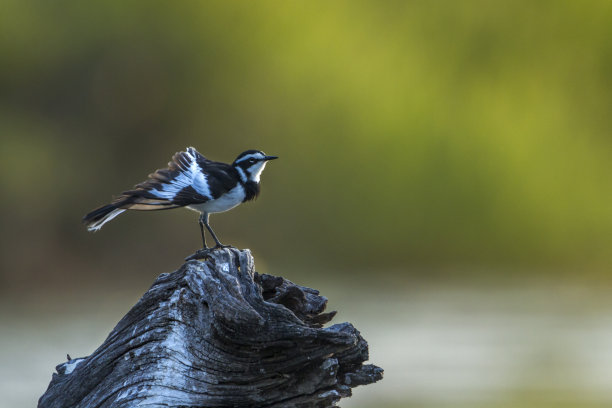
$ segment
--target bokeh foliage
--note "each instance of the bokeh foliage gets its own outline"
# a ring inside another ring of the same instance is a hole
[[[197,248],[198,232],[194,214],[177,212],[125,215],[95,236],[87,235],[78,221],[82,214],[139,181],[149,172],[164,165],[173,153],[191,144],[213,159],[231,161],[242,149],[257,148],[282,157],[264,172],[262,196],[257,203],[211,219],[222,240],[253,249],[268,260],[370,269],[427,266],[524,266],[553,269],[565,265],[581,270],[602,270],[612,262],[612,193],[610,182],[612,166],[612,3],[607,1],[472,1],[457,2],[387,1],[285,2],[278,1],[134,2],[61,2],[4,1],[0,15],[0,183],[2,188],[3,278],[9,283],[18,269],[22,279],[91,266],[92,258],[105,270],[117,262],[136,273],[146,265],[176,266],[167,257]]]

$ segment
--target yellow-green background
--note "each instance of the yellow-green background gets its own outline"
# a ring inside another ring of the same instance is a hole
[[[165,165],[174,152],[192,145],[209,158],[229,162],[242,150],[256,148],[281,157],[264,171],[261,198],[229,213],[212,217],[210,221],[223,242],[252,249],[261,270],[330,291],[347,300],[346,313],[358,328],[387,316],[390,328],[410,309],[415,286],[436,294],[459,290],[467,298],[512,287],[539,289],[531,300],[563,304],[574,312],[573,299],[606,298],[606,288],[612,281],[612,2],[604,1],[248,1],[155,2],[4,1],[0,7],[0,207],[2,232],[0,286],[5,322],[15,340],[30,330],[43,343],[58,325],[39,326],[47,312],[60,321],[71,316],[65,305],[70,303],[91,326],[106,333],[159,273],[174,270],[200,243],[195,213],[180,211],[124,214],[96,234],[88,234],[80,223],[81,216]],[[519,389],[478,401],[489,406],[545,406],[558,403],[555,389]],[[438,404],[434,385],[431,401],[394,388],[389,404],[431,406]],[[579,405],[612,403],[612,392],[595,399],[588,389],[579,389],[565,400]],[[47,376],[72,345],[64,343],[51,364],[30,349],[28,355]],[[95,296],[119,307],[104,317],[87,315]],[[605,318],[612,308],[603,300],[583,312],[603,316],[602,330],[608,330]],[[360,294],[381,310],[378,316],[357,313]],[[90,353],[104,337],[96,332],[84,353]],[[418,347],[390,334],[384,341]],[[40,396],[42,389],[23,388],[22,395]],[[487,298],[475,310],[487,309],[494,300]],[[351,282],[351,297],[342,284]]]

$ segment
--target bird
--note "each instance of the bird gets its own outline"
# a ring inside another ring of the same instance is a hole
[[[278,156],[270,156],[259,150],[247,150],[239,154],[231,164],[209,160],[192,147],[188,147],[185,151],[177,152],[169,163],[167,168],[157,170],[149,175],[147,180],[134,186],[131,190],[125,191],[111,202],[92,211],[83,217],[83,222],[89,231],[98,231],[108,222],[128,210],[138,210],[143,211],[172,209],[183,207],[200,213],[199,223],[204,251],[230,247],[221,243],[209,224],[209,214],[229,211],[242,203],[256,199],[260,192],[260,178],[267,162],[278,158]],[[207,248],[204,227],[208,230],[215,242],[215,247]]]

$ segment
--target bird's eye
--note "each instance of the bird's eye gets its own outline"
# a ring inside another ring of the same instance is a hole
[[[249,163],[254,163],[257,161],[253,158],[251,158],[250,160],[249,158]]]

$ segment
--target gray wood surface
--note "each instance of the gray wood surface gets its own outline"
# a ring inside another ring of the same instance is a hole
[[[349,322],[322,327],[333,318],[335,312],[323,313],[328,300],[315,290],[297,285],[282,278],[255,272],[254,261],[249,251],[230,248],[216,250],[205,260],[190,260],[173,273],[160,275],[153,285],[117,325],[98,349],[91,356],[70,360],[57,366],[49,387],[39,401],[38,408],[83,407],[294,407],[333,407],[343,397],[351,396],[351,387],[375,382],[382,378],[383,370],[373,365],[362,365],[368,358],[368,344]]]

